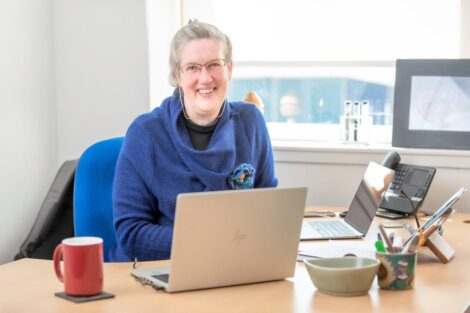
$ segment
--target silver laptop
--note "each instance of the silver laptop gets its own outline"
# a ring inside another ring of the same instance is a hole
[[[171,256],[171,267],[159,267],[139,268],[132,270],[132,275],[147,283],[172,292],[235,285],[283,279],[294,275],[301,226],[305,205],[307,188],[301,188],[265,188],[245,190],[190,193],[181,194],[177,197]]]
[[[361,238],[365,236],[369,229],[380,204],[384,193],[393,178],[394,171],[390,169],[373,162],[370,162],[349,207],[348,212],[344,220],[308,221],[303,222],[301,236],[301,240],[326,239],[336,239]]]

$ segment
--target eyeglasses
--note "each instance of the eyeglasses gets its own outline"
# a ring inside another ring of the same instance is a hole
[[[198,75],[201,73],[203,66],[209,74],[219,74],[227,64],[227,60],[223,59],[216,59],[208,62],[204,64],[193,63],[189,63],[179,67],[179,68],[183,74],[190,75],[190,76],[194,75]]]

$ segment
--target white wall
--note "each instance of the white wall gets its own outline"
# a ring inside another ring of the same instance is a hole
[[[149,46],[150,92],[150,97],[151,109],[160,105],[163,99],[171,95],[174,88],[169,83],[169,74],[170,70],[168,61],[171,41],[174,35],[181,25],[178,17],[178,13],[180,8],[180,1],[168,0],[147,0],[146,3],[148,34],[149,38],[148,42]]]
[[[140,114],[149,111],[149,94],[148,61],[145,4],[145,0],[56,0],[54,18],[56,65],[56,90],[58,133],[58,158],[59,162],[69,159],[78,158],[84,150],[94,142],[111,137],[123,136],[132,120]]]
[[[470,58],[470,0],[461,0],[461,31],[460,35],[461,41],[461,58]]]
[[[102,139],[124,135],[128,126],[136,116],[149,110],[149,87],[145,0],[1,0],[0,5],[0,93],[0,144],[1,148],[0,185],[0,264],[11,260],[30,230],[42,202],[60,165],[64,160],[77,158],[91,144]]]
[[[56,116],[54,90],[54,53],[53,49],[52,0],[1,0],[0,5],[0,147],[0,264],[12,260],[15,253],[19,252],[19,246],[26,237],[36,216],[39,207],[57,169]]]

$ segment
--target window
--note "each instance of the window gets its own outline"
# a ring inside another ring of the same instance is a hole
[[[339,141],[341,132],[340,125],[345,100],[369,100],[374,137],[368,138],[370,142],[391,142],[391,130],[395,60],[401,58],[458,58],[460,54],[460,0],[292,0],[288,1],[272,0],[180,0],[182,21],[196,18],[216,25],[231,37],[234,48],[234,71],[228,98],[234,100],[242,99],[248,91],[256,91],[265,104],[265,116],[273,140],[312,140]]]
[[[254,65],[238,65],[235,69],[229,92],[228,98],[232,100],[242,99],[248,91],[256,91],[265,104],[264,115],[270,129],[271,137],[276,140],[297,140],[336,141],[340,140],[340,120],[343,113],[343,103],[348,100],[366,100],[370,102],[370,113],[373,125],[381,130],[374,133],[380,136],[369,137],[369,141],[380,142],[390,137],[392,118],[394,67],[393,62],[381,64],[373,63],[374,65],[350,63],[329,64],[302,62],[298,64],[294,63],[279,63],[269,64],[258,63]]]

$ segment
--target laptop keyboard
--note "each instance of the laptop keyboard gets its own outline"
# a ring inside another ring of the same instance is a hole
[[[341,221],[332,220],[330,221],[309,221],[308,224],[320,234],[325,237],[334,237],[347,236],[354,235],[354,232],[350,229]]]
[[[160,274],[156,275],[152,275],[152,277],[156,279],[164,282],[167,283],[169,282],[169,274]]]

